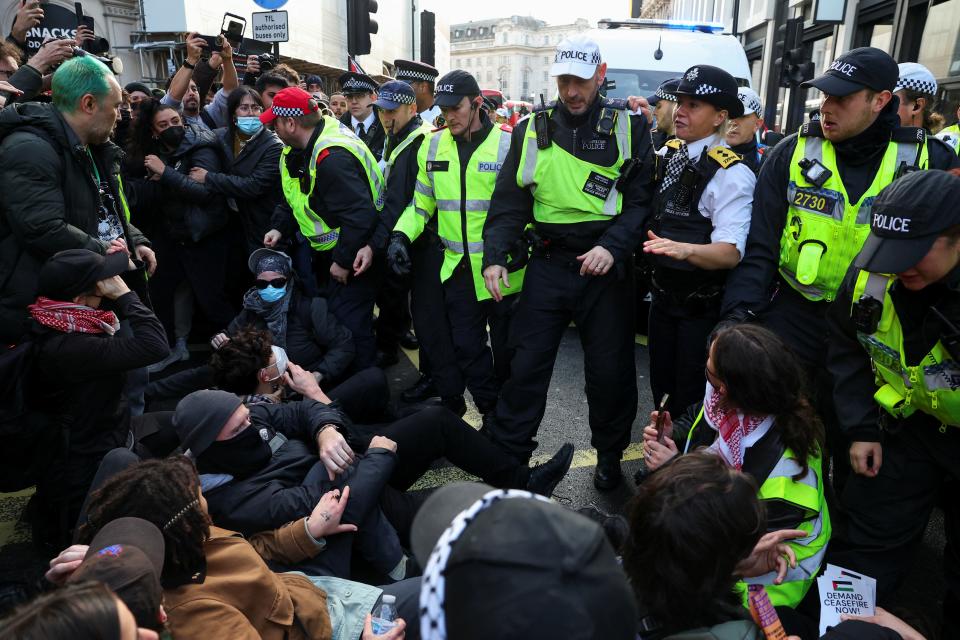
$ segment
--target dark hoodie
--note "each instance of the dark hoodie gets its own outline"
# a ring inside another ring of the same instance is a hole
[[[224,196],[211,192],[205,185],[189,179],[189,171],[195,167],[206,169],[209,173],[223,173],[224,161],[219,141],[214,133],[189,124],[185,128],[184,136],[177,149],[173,153],[160,148],[149,150],[158,156],[167,166],[159,181],[144,179],[128,179],[128,189],[136,192],[139,200],[145,203],[155,203],[162,223],[159,229],[173,239],[182,242],[198,242],[226,226],[229,219]]]
[[[19,340],[28,325],[26,308],[35,298],[39,269],[47,258],[61,250],[83,248],[103,254],[108,244],[98,238],[100,198],[89,155],[55,106],[49,104],[26,103],[10,105],[0,112],[0,179],[7,187],[0,202],[0,338],[7,342]],[[110,142],[89,147],[101,177],[107,183],[112,194],[120,193],[119,170],[121,150]],[[139,230],[125,220],[120,221],[131,253],[136,245],[150,243]],[[135,194],[125,192],[131,207],[136,205]],[[128,280],[130,288],[142,290],[136,283]]]

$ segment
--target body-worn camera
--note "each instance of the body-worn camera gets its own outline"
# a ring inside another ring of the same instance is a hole
[[[832,172],[823,165],[819,160],[804,158],[797,162],[801,170],[801,175],[809,182],[819,188],[823,186],[826,182],[832,176]]]
[[[876,332],[880,322],[883,306],[881,302],[872,296],[866,295],[862,295],[853,308],[853,318],[857,331],[868,335]]]

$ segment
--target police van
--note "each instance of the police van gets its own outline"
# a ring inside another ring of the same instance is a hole
[[[603,59],[608,64],[607,77],[610,82],[606,94],[612,98],[625,98],[629,96],[651,96],[663,80],[680,77],[687,69],[698,64],[710,64],[726,70],[737,80],[739,86],[751,86],[751,73],[743,47],[735,37],[723,34],[723,24],[639,19],[626,19],[618,20],[604,19],[599,21],[598,28],[587,33],[598,43]]]

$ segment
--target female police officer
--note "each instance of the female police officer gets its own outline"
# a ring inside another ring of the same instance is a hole
[[[878,604],[885,605],[912,564],[912,550],[921,538],[945,480],[960,481],[960,230],[960,178],[950,172],[934,170],[911,173],[888,186],[873,204],[870,234],[827,315],[831,336],[827,365],[834,378],[834,394],[839,422],[851,444],[850,460],[854,473],[846,483],[841,500],[849,518],[846,534],[828,556],[830,562],[877,578]],[[948,495],[943,505],[947,540],[944,563],[948,593],[944,599],[943,637],[954,637],[960,622],[960,557],[956,551],[960,505],[955,495]]]
[[[727,145],[723,138],[729,118],[743,116],[743,106],[738,97],[736,80],[728,73],[714,66],[698,65],[685,72],[675,92],[679,102],[674,117],[677,138],[667,142],[658,152],[659,193],[654,216],[649,221],[643,249],[652,268],[651,281],[652,300],[649,325],[651,385],[656,401],[665,393],[671,394],[669,406],[682,409],[695,402],[702,393],[707,338],[717,321],[727,271],[737,265],[743,253],[750,222],[755,175]]]

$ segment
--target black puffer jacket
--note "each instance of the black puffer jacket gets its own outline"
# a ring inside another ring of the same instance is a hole
[[[148,207],[153,207],[152,215],[156,215],[159,219],[151,222],[147,228],[161,232],[180,242],[197,242],[225,227],[229,221],[225,198],[208,190],[205,185],[190,179],[189,172],[194,167],[202,168],[213,174],[224,171],[224,160],[220,144],[214,133],[188,124],[185,128],[185,135],[177,150],[172,154],[154,149],[150,151],[165,163],[166,167],[158,182],[132,174],[127,181],[128,189],[136,192],[138,201],[145,203],[145,207],[135,212],[138,220],[150,215]]]
[[[279,163],[283,145],[275,133],[265,128],[251,138],[235,157],[230,128],[222,128],[214,131],[224,159],[224,166],[221,172],[208,172],[205,179],[205,186],[209,192],[226,198],[229,208],[238,213],[244,229],[248,252],[263,247],[263,237],[271,228],[270,220],[276,207],[284,198],[281,185]]]
[[[103,254],[108,246],[98,236],[100,198],[87,151],[55,107],[49,104],[26,103],[12,105],[0,111],[0,178],[7,187],[0,201],[0,339],[10,343],[18,340],[29,326],[26,306],[35,300],[38,272],[46,259],[58,251],[83,248]],[[119,165],[122,151],[111,143],[89,147],[102,178],[109,181],[111,192],[120,193]],[[124,235],[131,253],[137,245],[149,243],[144,235],[125,220],[121,220]],[[136,195],[127,190],[126,194],[131,207],[136,206]],[[127,280],[131,288],[142,291],[134,282]]]

